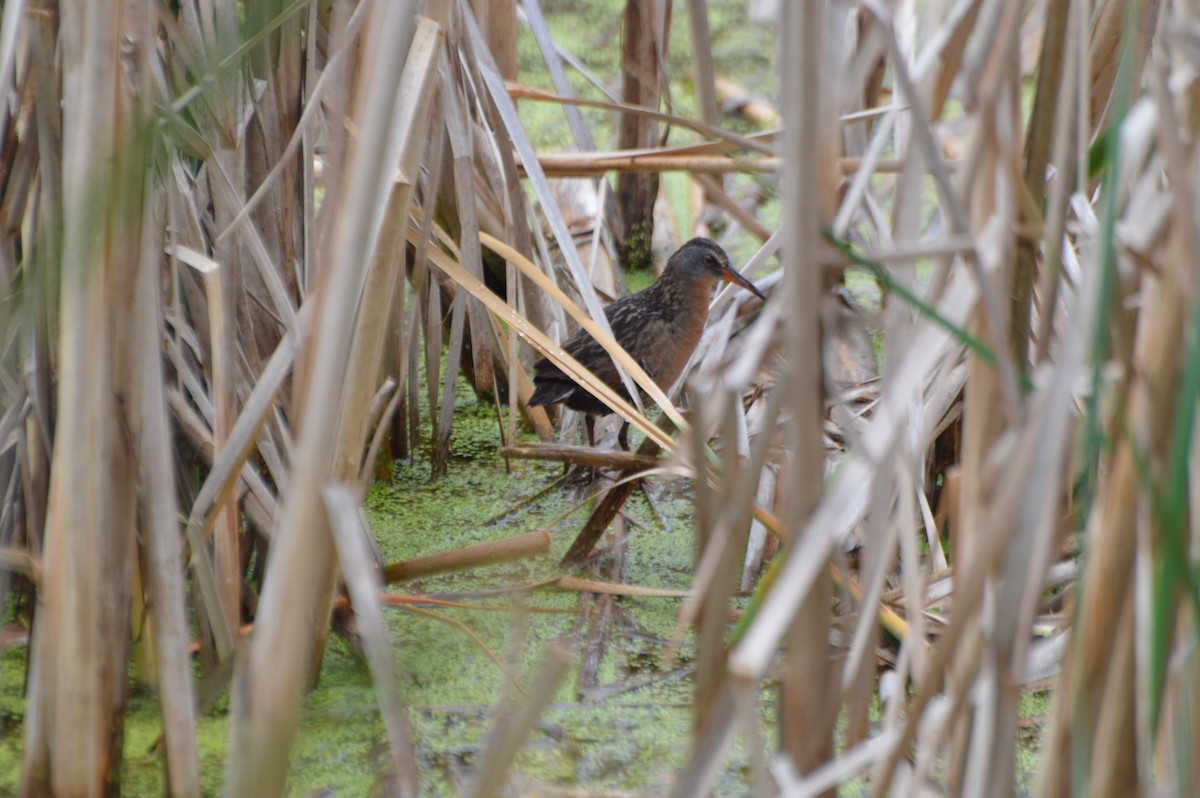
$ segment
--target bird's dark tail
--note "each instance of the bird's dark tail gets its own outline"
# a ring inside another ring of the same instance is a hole
[[[553,404],[564,401],[575,389],[575,383],[568,380],[552,380],[543,378],[539,380],[535,390],[529,401],[527,406],[540,406]]]

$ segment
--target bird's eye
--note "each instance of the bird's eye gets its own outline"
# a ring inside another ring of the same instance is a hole
[[[708,254],[706,258],[707,265],[715,269],[720,269],[722,265],[717,257],[713,254]]]

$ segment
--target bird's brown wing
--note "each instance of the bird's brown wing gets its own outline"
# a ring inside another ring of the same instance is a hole
[[[547,358],[542,358],[534,363],[534,378],[536,389],[530,401],[531,406],[551,404],[567,401],[576,393],[586,393],[554,363]],[[610,357],[585,329],[580,329],[563,344],[564,350],[583,365],[593,371],[602,381],[611,384],[616,375]]]
[[[628,353],[634,357],[651,378],[655,378],[654,369],[646,367],[654,358],[647,358],[648,347],[654,346],[656,342],[647,339],[647,333],[656,321],[656,311],[644,302],[634,301],[640,295],[631,295],[618,300],[607,307],[605,313],[617,343]],[[628,400],[616,367],[610,354],[585,332],[585,340],[580,343],[581,353],[575,357],[583,362],[602,380],[617,391]]]
[[[595,374],[598,378],[628,400],[628,395],[623,387],[612,357],[587,331],[580,328],[562,345],[565,351]],[[630,353],[637,352],[648,327],[655,320],[636,304],[629,301],[632,297],[625,297],[607,306],[605,313],[618,343]],[[534,377],[537,387],[530,404],[549,404],[565,401],[576,391],[587,393],[549,360],[543,357],[534,364]],[[654,359],[639,357],[639,362],[651,377],[655,376],[652,368],[646,368]],[[598,402],[588,395],[583,401]]]

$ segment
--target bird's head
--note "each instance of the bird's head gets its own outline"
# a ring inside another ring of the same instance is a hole
[[[690,281],[702,281],[706,286],[719,281],[729,282],[746,289],[765,301],[766,297],[748,280],[732,268],[728,256],[722,248],[710,239],[698,237],[686,242],[669,260],[667,270],[675,269],[681,278]]]

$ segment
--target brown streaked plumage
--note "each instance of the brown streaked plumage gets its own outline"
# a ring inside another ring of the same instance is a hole
[[[697,346],[706,323],[712,288],[719,280],[735,283],[766,299],[755,286],[731,268],[728,257],[720,246],[707,238],[694,238],[672,255],[657,282],[644,290],[617,300],[604,310],[617,341],[663,390],[667,390],[679,376]],[[613,411],[572,380],[545,357],[534,364],[535,391],[529,403],[533,406],[563,403],[568,407],[586,414],[589,443],[594,443],[592,436],[593,416],[605,416]],[[624,398],[629,399],[610,356],[585,330],[580,329],[562,346],[568,353]],[[622,427],[620,442],[624,448],[627,427]]]

